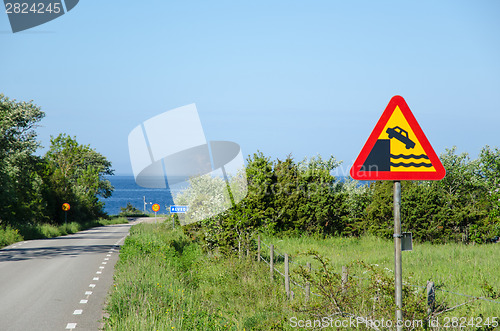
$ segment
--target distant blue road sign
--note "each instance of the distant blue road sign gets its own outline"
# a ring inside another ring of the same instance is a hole
[[[188,206],[178,206],[172,205],[174,206],[170,206],[170,213],[186,213],[188,210]]]

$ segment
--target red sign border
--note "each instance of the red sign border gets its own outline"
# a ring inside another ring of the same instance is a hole
[[[422,130],[403,97],[396,95],[390,101],[369,137],[361,151],[350,170],[350,174],[353,179],[360,180],[440,180],[445,177],[446,171]],[[374,146],[383,129],[393,114],[398,105],[407,121],[424,150],[430,161],[436,170],[436,172],[403,172],[381,171],[360,171],[360,170]]]
[[[156,203],[152,205],[152,207],[151,207],[154,212],[158,212],[161,208],[162,207],[158,204]],[[158,210],[155,211],[153,207],[157,206],[158,206]]]

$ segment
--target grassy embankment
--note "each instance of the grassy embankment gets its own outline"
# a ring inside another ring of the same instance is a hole
[[[402,258],[403,272],[403,279],[412,285],[425,286],[428,280],[433,281],[437,287],[436,298],[438,302],[445,301],[451,307],[467,301],[472,298],[456,295],[441,291],[442,290],[479,297],[485,295],[482,286],[486,283],[494,287],[498,291],[500,287],[500,244],[469,245],[457,244],[432,245],[431,243],[414,243],[412,251],[405,251]],[[321,255],[330,259],[334,269],[340,272],[343,265],[347,265],[353,261],[359,260],[385,268],[389,269],[388,274],[394,270],[394,245],[392,241],[374,237],[350,238],[337,237],[320,240],[308,237],[296,238],[273,238],[269,237],[262,240],[267,244],[274,244],[276,252],[283,254],[287,252],[295,263],[291,265],[292,270],[299,264],[304,265],[310,261],[312,266],[318,268],[317,262],[306,254],[310,249],[316,251]],[[500,316],[500,304],[479,300],[470,305],[461,307],[445,315],[452,316],[469,317],[481,314],[485,317]],[[425,289],[415,287],[415,289],[424,293]],[[278,268],[283,272],[283,267],[278,264]],[[263,244],[266,253],[268,248]],[[500,302],[500,298],[493,301]]]
[[[257,264],[245,259],[227,258],[203,253],[198,245],[184,235],[180,229],[169,230],[167,225],[142,224],[134,226],[120,253],[120,260],[116,266],[114,287],[108,301],[109,318],[106,322],[106,330],[275,330],[292,329],[288,319],[293,316],[306,319],[312,318],[293,310],[285,295],[281,276],[277,275],[274,282],[269,281],[268,265],[261,263]],[[490,245],[478,246],[415,244],[413,252],[403,252],[404,277],[413,284],[425,286],[427,279],[431,279],[443,289],[473,295],[482,295],[480,287],[485,280],[496,287],[500,284],[498,271],[499,263],[495,256],[500,246]],[[306,238],[264,238],[267,244],[274,243],[277,252],[290,254],[294,262],[291,267],[293,272],[297,265],[312,261],[313,267],[318,267],[312,258],[303,253],[312,249],[329,258],[336,269],[357,259],[393,270],[393,242],[371,237],[358,238],[334,238],[321,240]],[[499,304],[477,301],[472,305],[442,316],[472,317],[482,314],[484,318],[498,316]],[[468,298],[451,295],[438,291],[437,296],[438,301],[445,298],[451,307],[455,301],[464,303]],[[296,302],[302,299],[301,289],[292,287],[296,294]],[[283,271],[283,262],[277,262],[277,268]],[[414,288],[424,296],[423,289]],[[265,249],[262,255],[269,257]]]
[[[72,222],[64,224],[58,226],[50,224],[25,225],[18,228],[14,228],[9,226],[5,227],[0,227],[0,248],[11,245],[11,244],[25,240],[51,238],[76,233],[80,231],[94,227],[115,224],[128,223],[127,219],[123,217],[116,217],[109,219],[101,219],[81,224],[81,223]]]
[[[267,267],[263,264],[253,263],[245,259],[229,258],[222,258],[216,255],[205,255],[198,245],[184,235],[181,229],[170,230],[168,225],[141,224],[133,227],[120,253],[120,259],[115,268],[115,277],[114,288],[108,302],[107,309],[110,315],[105,330],[250,330],[254,329],[267,330],[281,330],[286,322],[286,317],[293,313],[287,302],[285,293],[278,283],[270,281]]]

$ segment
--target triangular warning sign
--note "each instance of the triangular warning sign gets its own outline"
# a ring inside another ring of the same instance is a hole
[[[402,96],[394,96],[389,103],[366,142],[350,171],[351,177],[358,180],[439,180],[443,178],[446,172],[441,162],[426,137]]]

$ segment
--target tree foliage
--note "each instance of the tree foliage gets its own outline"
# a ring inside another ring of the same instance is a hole
[[[47,198],[48,202],[48,211],[52,219],[58,222],[63,222],[63,217],[59,207],[66,202],[74,206],[72,214],[74,220],[81,221],[98,218],[104,216],[103,203],[99,200],[99,196],[106,198],[112,195],[113,188],[108,180],[103,177],[107,175],[112,175],[111,163],[101,154],[97,152],[88,145],[81,145],[73,138],[65,134],[51,138],[51,146],[45,156],[45,167],[48,190]]]
[[[35,105],[31,102],[17,102],[0,94],[0,218],[0,222],[13,224],[17,219],[32,219],[40,216],[41,211],[40,190],[41,179],[38,173],[40,158],[33,154],[40,145],[36,138],[36,128],[40,120],[44,117],[44,113]]]
[[[36,128],[45,115],[40,108],[31,102],[16,102],[0,93],[0,223],[16,226],[45,222],[60,223],[65,220],[61,208],[63,201],[71,204],[70,220],[82,222],[91,220],[105,215],[99,197],[109,197],[114,190],[109,181],[104,178],[105,175],[112,175],[111,163],[102,155],[87,145],[79,145],[75,139],[63,134],[51,139],[51,145],[46,155],[42,157],[35,154],[40,145],[36,138]]]
[[[412,232],[415,239],[419,241],[428,241],[439,243],[450,241],[459,242],[473,242],[480,243],[485,242],[496,236],[500,235],[500,219],[498,213],[498,186],[500,175],[500,153],[498,149],[492,150],[487,146],[482,150],[478,159],[471,160],[467,153],[457,154],[455,147],[442,154],[440,158],[447,172],[445,178],[440,181],[402,181],[402,199],[401,214],[403,231]],[[367,209],[365,225],[367,232],[390,238],[393,232],[392,209],[392,182],[376,182],[370,186],[373,196]]]
[[[202,234],[208,247],[220,247],[224,250],[236,250],[240,252],[251,245],[254,237],[259,231],[275,234],[299,235],[305,233],[321,236],[328,235],[342,234],[347,213],[345,202],[347,195],[336,182],[335,178],[330,172],[340,164],[334,157],[324,160],[320,156],[296,162],[290,155],[284,160],[271,161],[270,157],[265,157],[260,151],[248,157],[246,170],[248,194],[240,203],[225,212],[209,218],[200,223],[196,223],[186,228],[188,232],[197,232]]]
[[[394,232],[393,211],[393,181],[379,181],[368,183],[360,183],[348,178],[339,180],[330,173],[340,164],[332,157],[327,160],[317,157],[297,162],[290,156],[283,160],[273,161],[259,152],[248,157],[246,170],[248,185],[248,195],[236,206],[220,214],[186,228],[188,232],[195,231],[202,234],[208,247],[219,247],[226,251],[241,251],[251,246],[257,232],[298,236],[305,234],[320,236],[332,235],[353,236],[371,234],[390,239]],[[412,232],[415,240],[439,243],[449,242],[482,243],[500,235],[499,201],[500,197],[500,149],[482,148],[479,159],[473,160],[466,153],[456,154],[456,147],[446,151],[440,158],[448,173],[442,181],[403,181],[401,214],[403,231]]]

